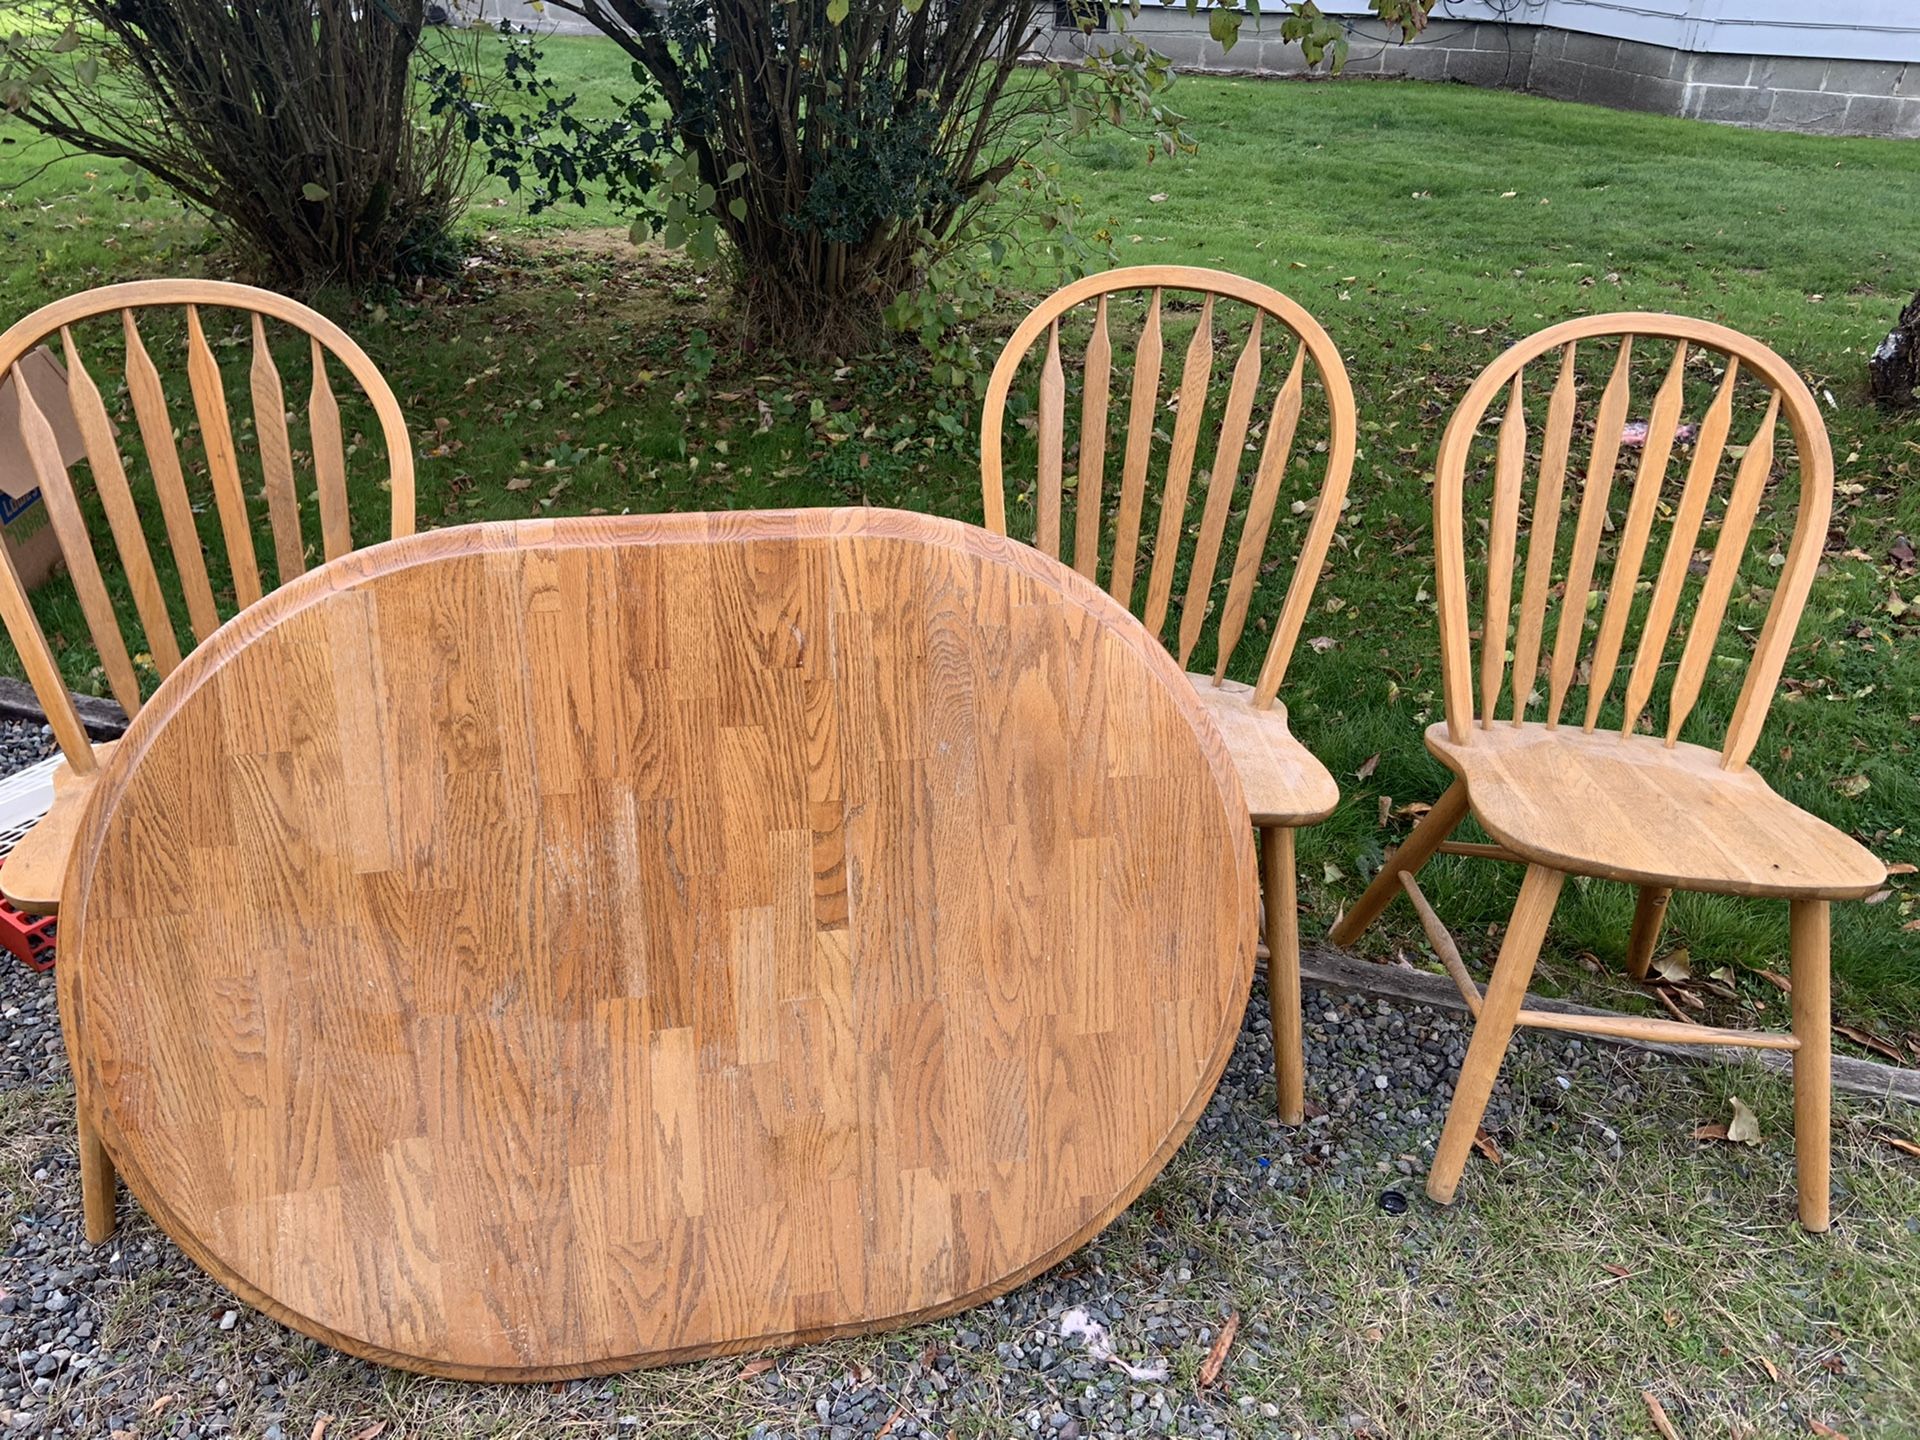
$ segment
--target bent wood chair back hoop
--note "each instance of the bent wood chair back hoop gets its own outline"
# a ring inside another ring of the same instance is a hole
[[[392,536],[413,533],[415,504],[412,450],[398,402],[372,360],[341,328],[306,306],[270,291],[226,282],[168,279],[108,286],[65,298],[34,312],[0,335],[0,378],[42,342],[54,342],[67,372],[67,396],[123,579],[153,668],[162,679],[182,661],[175,619],[119,445],[110,407],[129,409],[145,458],[149,486],[178,575],[177,593],[197,645],[222,624],[195,512],[202,469],[217,513],[234,608],[245,608],[263,595],[247,493],[263,490],[279,584],[304,572],[311,552],[302,530],[297,468],[315,496],[320,550],[328,561],[354,548],[348,505],[347,460],[359,447],[346,439],[328,365],[336,360],[363,392],[379,423],[389,469]],[[131,718],[141,707],[142,689],[125,629],[52,425],[24,384],[18,384],[20,436],[70,573],[76,598],[111,692]],[[10,560],[0,570],[0,612],[69,765],[79,775],[93,771],[96,761],[46,637]],[[200,447],[198,458],[176,442],[174,408],[141,330],[141,314],[159,308],[184,311],[184,360]],[[258,474],[245,477],[216,348],[230,338],[204,310],[242,310],[251,316],[249,384]],[[263,322],[270,318],[304,335],[311,377],[305,408],[306,453],[295,451],[283,384]],[[117,314],[124,351],[124,391],[103,392],[83,361],[74,331],[83,322]]]
[[[1664,678],[1666,711],[1655,727],[1671,747],[1700,700],[1712,670],[1741,664],[1715,647],[1730,612],[1766,611],[1723,733],[1721,765],[1735,771],[1748,761],[1772,700],[1827,534],[1833,478],[1830,444],[1810,391],[1780,355],[1747,336],[1715,324],[1671,315],[1618,312],[1565,322],[1518,343],[1483,372],[1456,410],[1441,442],[1434,492],[1439,617],[1448,731],[1454,743],[1471,744],[1474,729],[1537,720],[1554,729],[1566,718],[1592,733],[1616,693],[1621,701],[1607,722],[1627,736],[1651,721]],[[1483,578],[1476,592],[1468,581],[1464,484],[1477,452],[1491,451],[1492,489]],[[1798,509],[1784,557],[1756,519],[1769,488],[1775,496],[1766,516],[1779,527]],[[1797,493],[1773,478],[1789,450],[1798,473]],[[1585,686],[1585,707],[1566,712],[1569,691]],[[1658,567],[1641,578],[1658,539]],[[1689,381],[1707,401],[1689,407]],[[1551,356],[1537,381],[1527,367]],[[1490,435],[1481,424],[1498,407]],[[1789,444],[1777,443],[1783,418]],[[1479,600],[1477,633],[1469,613]]]
[[[1006,534],[1005,416],[1025,359],[1046,340],[1031,420],[1037,445],[1033,482],[1033,545],[1099,583],[1104,561],[1106,589],[1161,639],[1180,586],[1173,652],[1186,669],[1211,616],[1215,622],[1214,680],[1220,682],[1245,629],[1289,472],[1313,473],[1309,455],[1325,454],[1316,502],[1308,484],[1300,508],[1281,511],[1281,528],[1305,526],[1296,564],[1255,685],[1254,705],[1270,708],[1285,674],[1344,501],[1356,445],[1355,405],[1343,362],[1323,327],[1298,304],[1272,288],[1225,272],[1175,265],[1116,269],[1070,284],[1043,301],[1015,330],[989,378],[982,419],[982,482],[986,526]],[[1252,312],[1237,341],[1228,392],[1217,410],[1208,400],[1222,319],[1215,312],[1220,300]],[[1116,335],[1133,310],[1111,302],[1122,291],[1144,296],[1124,407],[1114,407]],[[1066,512],[1068,382],[1063,347],[1083,356],[1070,517]],[[1167,330],[1181,330],[1191,316],[1192,328],[1172,397],[1161,398]],[[1295,446],[1304,413],[1327,426],[1324,443]],[[1204,488],[1192,484],[1204,437],[1212,442]],[[1231,566],[1219,573],[1234,512],[1241,514]],[[1278,364],[1265,354],[1270,322],[1282,332]],[[1091,324],[1083,348],[1062,330],[1067,321]],[[1200,508],[1192,547],[1186,546],[1190,495]],[[1257,449],[1247,486],[1240,484],[1247,454]],[[1110,484],[1113,454],[1120,457],[1117,493]],[[1170,435],[1160,431],[1165,409],[1173,409]],[[1150,537],[1142,537],[1153,509],[1158,513]],[[1071,556],[1062,546],[1070,519]]]

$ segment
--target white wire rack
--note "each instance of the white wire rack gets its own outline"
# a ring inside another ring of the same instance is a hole
[[[0,860],[4,857],[50,808],[54,798],[52,775],[61,758],[57,754],[0,780]]]

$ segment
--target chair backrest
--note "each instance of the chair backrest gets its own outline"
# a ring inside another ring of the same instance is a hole
[[[195,645],[221,625],[165,387],[142,337],[137,314],[159,308],[184,310],[186,374],[237,608],[249,605],[263,594],[246,492],[260,488],[243,482],[224,381],[202,318],[203,307],[248,312],[251,318],[250,390],[253,426],[279,584],[305,571],[307,554],[284,391],[263,320],[282,323],[307,337],[311,374],[305,426],[321,544],[328,561],[353,549],[347,482],[348,445],[328,373],[329,356],[345,368],[371,405],[382,433],[390,490],[390,534],[412,534],[415,508],[413,454],[399,405],[374,363],[343,330],[307,306],[272,292],[222,281],[168,280],[114,285],[67,297],[29,315],[0,336],[0,379],[36,346],[57,336],[68,376],[67,396],[147,651],[162,679],[181,662],[175,624],[100,388],[83,363],[73,328],[96,317],[119,315],[125,385]],[[141,708],[142,690],[123,628],[52,426],[23,383],[18,385],[21,436],[109,688],[130,717]],[[95,760],[57,664],[10,558],[0,572],[0,612],[61,747],[75,772],[89,773]]]
[[[1185,586],[1172,650],[1185,669],[1212,613],[1216,623],[1215,681],[1221,678],[1244,631],[1289,469],[1313,471],[1307,455],[1325,455],[1319,484],[1296,482],[1306,534],[1256,683],[1253,704],[1269,707],[1282,682],[1343,504],[1356,446],[1355,406],[1343,362],[1324,329],[1300,305],[1267,286],[1220,271],[1180,266],[1139,266],[1108,271],[1063,287],[1032,311],[1011,336],[989,379],[981,424],[983,496],[987,528],[1008,534],[1003,445],[1008,398],[1024,361],[1044,334],[1047,342],[1038,379],[1033,544],[1062,559],[1062,527],[1071,523],[1074,568],[1098,584],[1104,558],[1107,590],[1161,638],[1177,582]],[[1108,482],[1116,320],[1122,307],[1109,302],[1119,292],[1147,292],[1122,424],[1122,463],[1116,505]],[[1199,298],[1180,376],[1177,407],[1162,466],[1156,464],[1165,322],[1183,323],[1187,312],[1164,302],[1169,293]],[[1061,357],[1063,320],[1089,320],[1079,405],[1078,454],[1070,517],[1063,501],[1068,383]],[[1219,299],[1251,312],[1226,396],[1208,426]],[[1276,322],[1293,349],[1269,407],[1260,408],[1267,323]],[[1185,547],[1190,491],[1204,429],[1212,432],[1210,466],[1186,571],[1177,575]],[[1326,440],[1295,460],[1295,436],[1307,406],[1327,427]],[[1244,509],[1231,567],[1216,605],[1216,576],[1234,510]],[[1250,433],[1265,429],[1251,484],[1243,490],[1239,478]],[[1138,595],[1143,521],[1157,508],[1144,594]]]
[[[1631,735],[1648,716],[1681,614],[1691,611],[1665,700],[1664,739],[1671,747],[1699,699],[1743,566],[1770,532],[1755,531],[1763,496],[1771,489],[1770,522],[1798,510],[1788,549],[1753,560],[1749,584],[1767,574],[1772,594],[1721,744],[1721,764],[1731,770],[1747,763],[1772,700],[1826,537],[1834,475],[1829,441],[1810,391],[1781,356],[1749,337],[1717,324],[1664,314],[1616,313],[1563,322],[1516,344],[1484,371],[1465,395],[1444,434],[1435,470],[1434,519],[1446,714],[1456,744],[1495,723],[1512,653],[1510,724],[1535,716],[1557,727],[1569,692],[1585,683],[1584,731],[1593,732],[1614,688],[1623,655],[1632,655],[1621,695],[1620,732]],[[1483,466],[1491,452],[1491,509],[1479,609],[1478,709],[1474,701],[1472,601],[1465,542],[1465,485],[1470,465]],[[1554,355],[1538,450],[1530,454],[1525,367]],[[1773,484],[1780,419],[1785,419],[1798,474],[1797,493]],[[1652,362],[1660,377],[1644,412],[1634,402],[1635,370]],[[1524,575],[1516,617],[1513,590],[1522,513],[1528,520]],[[1661,559],[1648,587],[1640,579],[1656,528],[1666,532]],[[1637,444],[1631,487],[1616,506],[1616,470]],[[1582,363],[1606,378],[1588,419]],[[1689,379],[1712,396],[1687,427]],[[1584,478],[1568,485],[1577,435],[1587,450]],[[1543,644],[1552,641],[1544,698],[1536,690]],[[1481,435],[1482,418],[1498,403],[1502,413],[1492,434]],[[1710,557],[1696,553],[1704,529],[1714,535]],[[1557,588],[1560,606],[1550,632],[1546,612]],[[1600,580],[1601,550],[1613,550],[1611,570]],[[1712,513],[1722,468],[1732,476]],[[1691,445],[1683,467],[1672,464],[1676,450]]]

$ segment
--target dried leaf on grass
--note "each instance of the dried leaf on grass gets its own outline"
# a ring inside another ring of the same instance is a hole
[[[1779,1371],[1773,1362],[1764,1355],[1753,1356],[1755,1363],[1760,1366],[1774,1383],[1778,1383],[1780,1379]]]
[[[1792,994],[1792,983],[1788,978],[1768,969],[1756,969],[1755,973],[1772,984],[1782,992],[1788,994]]]
[[[1826,1437],[1833,1437],[1833,1440],[1849,1440],[1845,1433],[1825,1424],[1819,1420],[1810,1418],[1808,1422],[1811,1432],[1816,1435]]]
[[[1887,1058],[1897,1065],[1905,1062],[1904,1053],[1891,1042],[1872,1033],[1850,1025],[1835,1023],[1831,1027],[1833,1031],[1865,1049],[1870,1050]]]
[[[1491,1162],[1497,1165],[1503,1163],[1504,1157],[1498,1146],[1483,1126],[1477,1130],[1473,1142],[1473,1148]]]
[[[1679,1440],[1679,1435],[1666,1413],[1664,1407],[1651,1391],[1643,1391],[1642,1395],[1652,1423],[1664,1440]]]
[[[1690,952],[1682,947],[1656,959],[1652,963],[1653,972],[1663,980],[1673,984],[1681,984],[1691,979]]]
[[[1761,1143],[1761,1134],[1756,1116],[1740,1097],[1731,1097],[1732,1118],[1726,1123],[1705,1123],[1696,1127],[1693,1133],[1695,1140],[1715,1140],[1757,1146]]]
[[[377,1440],[386,1432],[388,1423],[386,1420],[380,1420],[372,1423],[355,1434],[354,1440]]]
[[[309,1440],[324,1440],[328,1427],[332,1424],[334,1417],[330,1414],[322,1414],[317,1416],[309,1436]]]
[[[1197,1379],[1198,1388],[1205,1389],[1216,1383],[1240,1324],[1240,1315],[1236,1312],[1229,1316],[1214,1339],[1200,1368]]]
[[[1884,1144],[1907,1155],[1916,1159],[1920,1159],[1920,1143],[1900,1136],[1883,1135],[1879,1137]]]
[[[776,1362],[771,1357],[761,1356],[749,1360],[741,1367],[741,1378],[753,1378],[772,1370]]]

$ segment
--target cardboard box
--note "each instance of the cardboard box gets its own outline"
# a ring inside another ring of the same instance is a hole
[[[84,444],[68,402],[66,373],[51,351],[42,345],[21,358],[0,385],[0,539],[23,585],[31,589],[43,583],[62,562],[61,550],[21,436],[19,386],[23,382],[55,434],[63,464],[69,467],[85,456]]]

